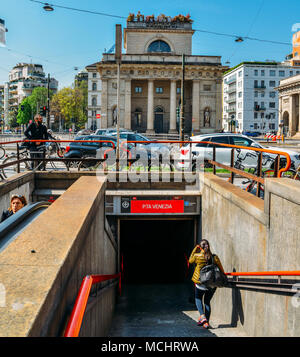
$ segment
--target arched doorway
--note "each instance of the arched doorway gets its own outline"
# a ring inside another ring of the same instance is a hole
[[[163,121],[164,111],[162,107],[157,107],[155,108],[154,123],[154,127],[155,133],[163,133],[164,128]]]
[[[289,114],[288,112],[284,112],[282,119],[283,119],[283,135],[285,135],[286,136],[289,131]]]

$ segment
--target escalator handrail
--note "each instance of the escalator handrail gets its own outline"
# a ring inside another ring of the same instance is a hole
[[[3,238],[13,229],[25,219],[34,212],[42,207],[45,207],[50,205],[52,203],[45,201],[41,201],[35,203],[29,204],[25,206],[17,212],[9,217],[4,221],[0,224],[0,240]]]

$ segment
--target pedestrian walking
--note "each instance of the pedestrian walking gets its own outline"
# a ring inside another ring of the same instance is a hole
[[[27,128],[24,133],[27,139],[32,140],[48,140],[49,138],[47,130],[47,127],[42,123],[42,119],[43,120],[41,115],[37,114],[34,118],[34,122],[31,123]],[[32,159],[39,158],[43,158],[43,152],[40,151],[44,147],[43,143],[39,142],[30,142],[29,147],[30,152],[30,156]],[[33,169],[39,165],[39,161],[32,161],[31,166],[32,170]],[[46,167],[43,163],[42,168]]]
[[[200,244],[195,246],[193,250],[189,259],[189,263],[195,263],[196,265],[192,278],[195,285],[195,303],[199,312],[200,316],[198,320],[198,326],[202,326],[205,328],[210,328],[209,321],[211,313],[211,307],[210,302],[215,293],[217,287],[213,288],[208,287],[201,283],[200,278],[200,273],[201,269],[205,266],[213,263],[217,265],[224,275],[225,273],[220,260],[219,257],[211,252],[209,243],[206,239],[202,239]]]

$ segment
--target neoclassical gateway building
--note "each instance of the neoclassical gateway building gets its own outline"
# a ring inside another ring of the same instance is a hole
[[[184,119],[186,133],[202,133],[220,131],[222,127],[222,74],[228,68],[221,65],[221,56],[213,56],[192,55],[192,37],[194,33],[191,17],[179,15],[173,18],[161,15],[156,18],[152,16],[143,17],[139,12],[137,16],[130,14],[127,20],[127,26],[123,32],[125,54],[122,54],[122,60],[120,70],[120,127],[146,133],[178,133],[179,123],[178,109],[180,104],[183,54],[184,54]],[[89,72],[96,71],[100,74],[101,82],[101,114],[100,127],[104,128],[113,126],[116,122],[117,104],[117,66],[114,53],[104,53],[102,61],[86,67]]]

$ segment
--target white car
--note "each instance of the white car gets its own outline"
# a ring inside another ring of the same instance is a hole
[[[191,158],[196,158],[198,164],[204,163],[204,160],[213,160],[213,145],[205,142],[213,142],[246,147],[245,149],[239,149],[235,149],[234,156],[236,164],[238,158],[240,159],[240,163],[246,168],[257,166],[258,158],[257,152],[251,150],[247,150],[246,148],[249,147],[274,150],[285,152],[289,154],[291,159],[291,168],[296,169],[300,164],[300,153],[287,149],[275,147],[265,147],[252,139],[242,134],[224,133],[214,133],[210,134],[204,134],[190,137],[190,141],[195,141],[200,143],[187,144],[181,148],[178,162],[176,164],[176,169],[188,169],[190,164],[187,160]],[[231,162],[231,148],[217,145],[216,148],[216,161],[226,165],[230,166]],[[267,153],[263,155],[263,167],[274,167],[274,159],[278,155]],[[285,167],[286,156],[281,155],[280,160],[280,167]]]

